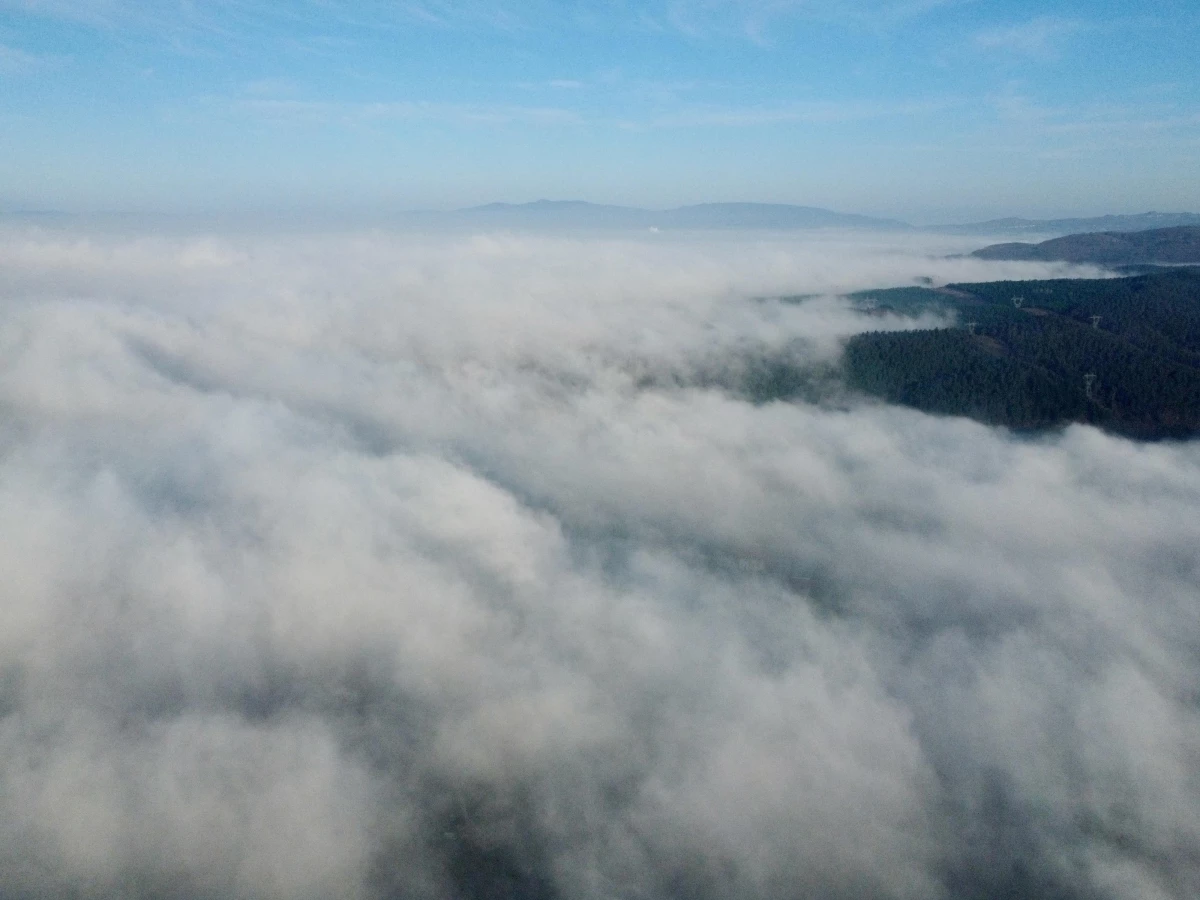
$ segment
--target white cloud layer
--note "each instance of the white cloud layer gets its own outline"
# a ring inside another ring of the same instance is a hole
[[[1200,618],[1200,445],[1128,443],[1082,427],[1036,440],[863,402],[750,404],[731,390],[747,360],[774,354],[819,367],[862,322],[834,293],[883,284],[1061,273],[1061,268],[940,258],[968,245],[912,236],[646,239],[390,234],[150,237],[10,229],[0,234],[0,760],[0,895],[7,897],[455,897],[1188,898],[1200,893]],[[785,292],[824,295],[799,306],[751,299]]]

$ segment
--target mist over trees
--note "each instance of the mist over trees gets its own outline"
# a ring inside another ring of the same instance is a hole
[[[1122,279],[956,284],[941,292],[916,288],[864,293],[859,299],[911,309],[938,306],[957,310],[959,328],[857,335],[848,341],[844,363],[851,387],[930,412],[970,416],[985,422],[1020,429],[1048,428],[1068,422],[1088,422],[1115,432],[1143,438],[1182,437],[1200,432],[1200,269],[1184,269]]]
[[[917,288],[874,305],[843,296],[878,284],[948,283],[995,292],[970,301],[997,340],[1044,340],[1025,326],[1060,320],[1063,341],[1089,339],[1185,366],[1194,347],[1167,327],[1136,328],[1192,291],[1188,281],[1056,282],[1065,266],[947,258],[966,245],[915,235],[613,239],[492,234],[329,233],[156,235],[16,228],[0,232],[0,890],[7,898],[312,898],[464,900],[572,898],[922,900],[1192,898],[1199,893],[1200,618],[1200,445],[1195,441],[1137,442],[1082,424],[1027,437],[959,416],[931,415],[844,389],[842,348],[864,329],[903,331],[977,359],[958,294]],[[1018,289],[1047,315],[1015,311],[1009,297]]]

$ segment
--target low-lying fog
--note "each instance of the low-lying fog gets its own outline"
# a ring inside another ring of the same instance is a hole
[[[836,293],[870,287],[1087,273],[1056,266],[944,258],[986,241],[906,235],[559,237],[366,233],[154,237],[12,227],[0,240],[0,896],[279,898],[762,898],[1195,898],[1200,882],[1200,443],[1136,444],[1081,427],[1035,439],[841,396],[836,404],[749,403],[725,387],[756,353],[833,366],[846,334],[914,322],[858,315]],[[761,299],[782,294],[822,294],[800,305]]]

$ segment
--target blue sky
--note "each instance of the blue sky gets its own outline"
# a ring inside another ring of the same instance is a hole
[[[1003,216],[1200,209],[1200,4],[1187,0],[1039,3],[1011,0],[566,0],[554,3],[535,0],[297,0],[0,0],[0,207],[149,210],[438,208],[549,197],[656,206],[732,199],[798,203],[927,221]]]

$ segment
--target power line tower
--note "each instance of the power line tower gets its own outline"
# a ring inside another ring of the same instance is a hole
[[[972,320],[971,322],[964,323],[968,329],[970,334],[973,335],[975,334],[975,330],[978,323]]]
[[[1012,302],[1015,308],[1019,310],[1023,306],[1024,300],[1024,296],[1016,296],[1012,298]]]
[[[1085,393],[1088,400],[1093,400],[1093,392],[1096,375],[1093,373],[1088,373],[1084,375],[1085,387]]]
[[[1093,315],[1089,318],[1091,318],[1092,324],[1094,329],[1098,329],[1100,321],[1102,317],[1099,315]]]

